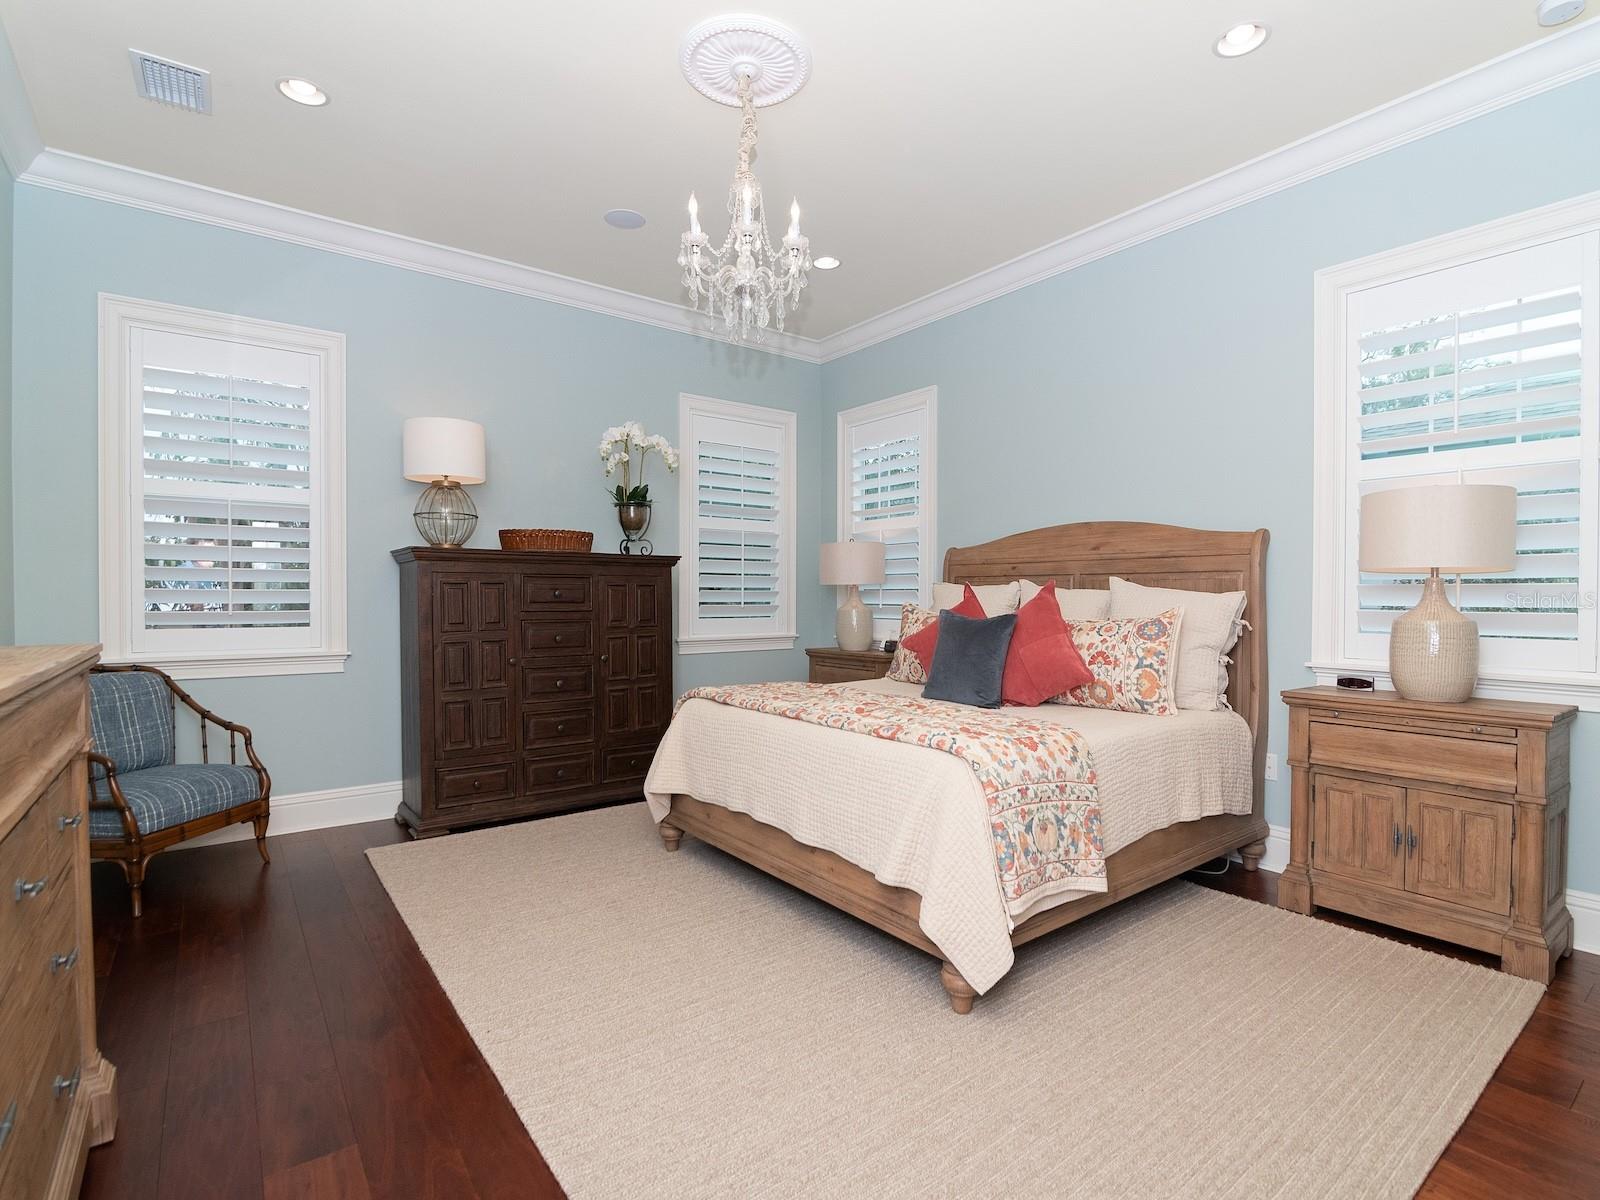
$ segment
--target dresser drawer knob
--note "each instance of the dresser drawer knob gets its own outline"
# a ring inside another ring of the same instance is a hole
[[[20,879],[16,880],[14,887],[14,900],[19,902],[25,898],[39,896],[44,890],[48,881],[48,877],[40,877],[37,881],[30,883]]]
[[[12,1101],[5,1111],[3,1118],[0,1118],[0,1150],[2,1150],[9,1139],[15,1125],[17,1110],[17,1101]]]
[[[508,665],[514,666],[518,663],[516,657],[512,657],[507,659]]]
[[[563,635],[555,634],[553,640],[555,644],[562,644],[564,640]]]
[[[80,826],[83,820],[83,813],[79,813],[69,816],[62,815],[59,819],[59,829],[62,831]]]
[[[481,790],[481,780],[473,780],[472,786],[474,790]]]
[[[53,1081],[52,1086],[55,1097],[59,1099],[64,1096],[71,1097],[76,1093],[81,1079],[81,1067],[75,1069],[70,1077],[65,1077],[58,1074]]]
[[[552,597],[558,600],[562,598],[562,590],[558,588],[553,590]]]
[[[567,773],[565,768],[558,768],[555,773],[556,778],[559,779],[565,778]]]
[[[556,726],[556,733],[559,734],[563,733],[565,729],[565,723],[558,723]]]
[[[563,679],[557,679],[555,682],[555,687],[559,690],[564,688],[565,680]]]
[[[50,961],[50,970],[52,974],[72,969],[76,964],[79,958],[79,948],[75,947],[66,955],[58,954],[52,955]]]
[[[1480,725],[1475,725],[1471,727],[1471,732],[1475,734],[1483,734],[1483,727]]]

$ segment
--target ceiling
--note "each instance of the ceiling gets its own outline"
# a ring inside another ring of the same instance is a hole
[[[0,0],[0,9],[45,145],[666,300],[681,300],[675,258],[688,190],[698,191],[715,240],[726,228],[721,206],[734,161],[738,113],[700,97],[677,69],[680,35],[721,6],[669,0],[560,4],[505,0],[284,0],[271,4],[173,0]],[[1021,0],[987,7],[947,0],[774,0],[756,10],[796,28],[813,50],[813,78],[793,100],[761,111],[757,168],[774,215],[797,193],[814,253],[839,256],[842,269],[817,274],[790,332],[821,338],[1545,36],[1528,0],[1164,0]],[[214,114],[203,118],[136,97],[129,47],[211,70]],[[1273,33],[1261,51],[1230,61],[1212,54],[1216,37],[1242,19],[1268,23]],[[314,79],[333,99],[321,110],[288,103],[274,88],[288,74]],[[605,225],[604,210],[636,208],[649,224],[629,232]]]

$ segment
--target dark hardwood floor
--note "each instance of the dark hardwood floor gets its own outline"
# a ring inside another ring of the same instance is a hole
[[[400,828],[384,822],[271,838],[274,865],[263,869],[250,842],[162,854],[152,865],[142,920],[132,921],[120,873],[106,864],[95,868],[93,888],[102,1049],[119,1069],[120,1115],[116,1140],[90,1153],[84,1197],[306,1198],[514,1197],[531,1200],[563,1194],[430,971],[363,855],[367,847],[404,839]],[[1425,1198],[1600,1197],[1600,957],[1575,953],[1569,960],[1422,1190]],[[1195,881],[1270,904],[1278,877],[1233,866],[1226,876]],[[1467,958],[1482,958],[1421,939],[1402,938]],[[945,1003],[930,972],[929,1004]],[[1389,932],[1353,919],[1329,918],[1377,932]]]

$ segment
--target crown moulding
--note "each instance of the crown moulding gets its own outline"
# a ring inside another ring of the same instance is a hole
[[[1002,295],[1600,71],[1600,20],[1562,31],[1115,217],[822,338],[769,334],[767,342],[743,348],[818,364],[832,361]],[[126,167],[41,147],[9,47],[0,33],[0,152],[19,181],[597,312],[688,335],[721,341],[698,314],[679,304]]]

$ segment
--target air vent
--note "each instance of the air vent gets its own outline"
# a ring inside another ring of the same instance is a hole
[[[208,71],[167,60],[134,50],[130,51],[138,92],[144,98],[187,111],[205,114],[211,113],[211,103]]]

